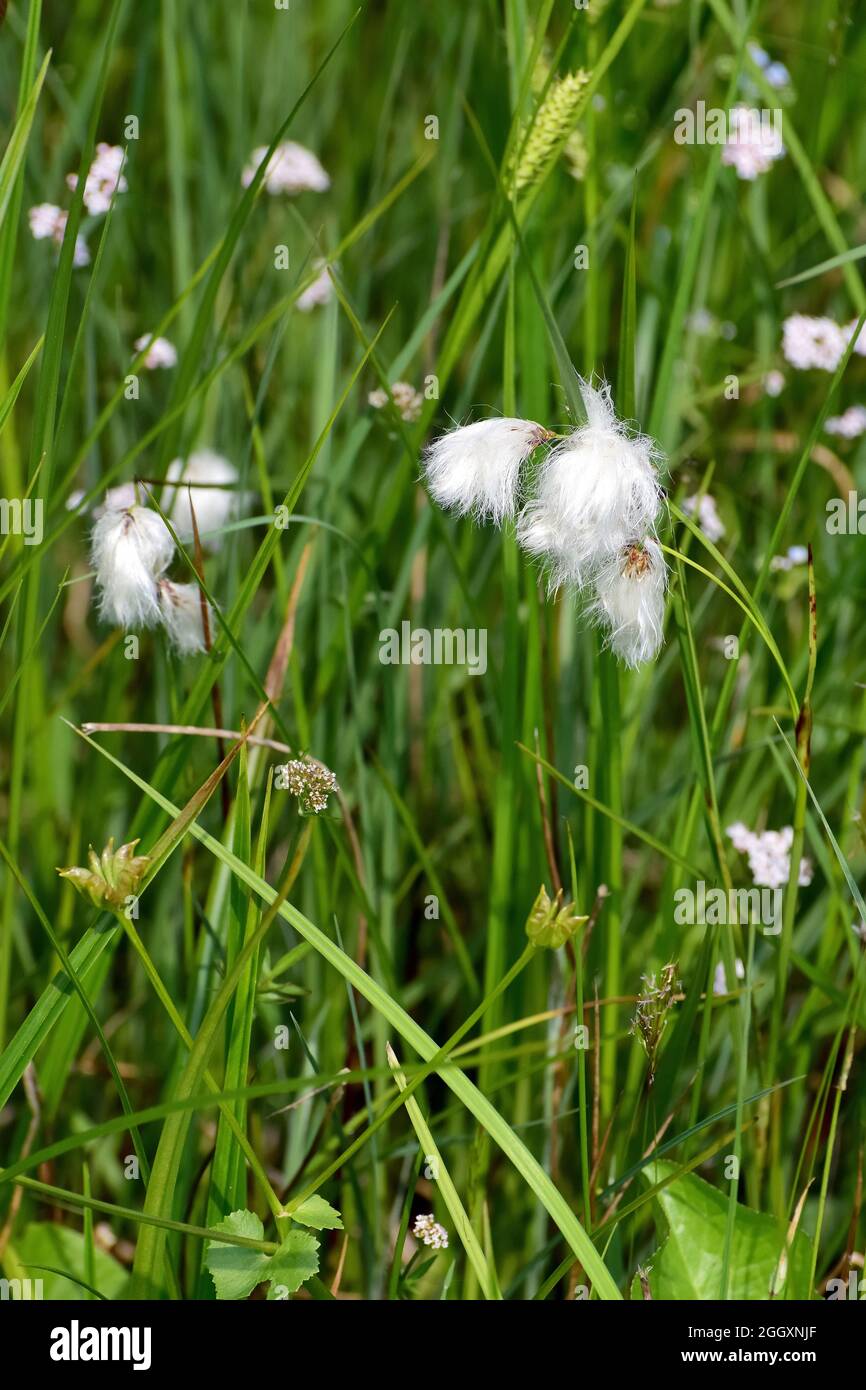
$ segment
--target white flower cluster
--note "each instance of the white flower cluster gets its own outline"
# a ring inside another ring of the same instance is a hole
[[[210,635],[215,633],[213,614],[196,584],[174,582],[165,576],[175,556],[175,542],[161,515],[138,499],[135,484],[127,483],[109,490],[97,511],[90,543],[99,599],[99,616],[127,630],[163,626],[174,648],[182,655],[205,651],[205,612]],[[192,508],[204,543],[208,532],[222,527],[237,506],[236,494],[223,485],[236,482],[237,472],[227,461],[209,451],[199,451],[186,461],[174,460],[167,473],[172,486],[164,487],[161,504],[181,542],[192,540]],[[195,488],[191,506],[190,489],[181,485],[192,481],[214,485]],[[212,547],[219,538],[210,537]]]
[[[420,1215],[416,1218],[413,1228],[413,1235],[425,1245],[438,1250],[448,1248],[448,1232],[442,1225],[436,1222],[432,1214]]]
[[[296,307],[300,312],[307,313],[314,308],[327,304],[333,297],[334,290],[333,283],[324,262],[318,261],[317,265],[319,272],[317,276],[301,293],[296,302]]]
[[[775,161],[783,157],[786,152],[780,133],[775,124],[762,119],[762,114],[758,110],[745,106],[737,106],[731,110],[729,120],[729,134],[722,150],[721,158],[723,163],[734,168],[740,179],[753,181],[761,174],[768,172]]]
[[[787,361],[798,370],[818,369],[830,372],[835,371],[857,327],[857,319],[841,326],[828,316],[812,316],[796,313],[784,319],[782,350]],[[861,356],[866,356],[866,329],[860,334],[853,351]]]
[[[697,516],[697,523],[704,532],[710,541],[714,543],[723,538],[726,533],[725,527],[718,513],[716,501],[711,494],[706,493],[700,496],[695,495],[684,500],[681,508],[688,516]]]
[[[409,382],[397,381],[391,385],[388,391],[378,388],[368,394],[368,402],[374,409],[383,409],[390,399],[404,421],[415,422],[420,416],[423,406],[423,397]]]
[[[727,828],[726,832],[738,852],[747,854],[754,884],[760,887],[779,888],[788,883],[790,869],[790,853],[794,836],[793,828],[788,826],[779,831],[768,830],[760,832],[751,831],[741,822],[736,822]],[[802,887],[812,882],[813,868],[808,859],[801,858],[799,867],[798,882]]]
[[[431,495],[441,506],[497,524],[516,517],[518,541],[524,550],[545,565],[552,590],[567,584],[588,595],[590,616],[606,629],[609,647],[630,668],[657,655],[662,639],[667,566],[654,536],[662,501],[657,469],[661,455],[651,439],[628,429],[615,415],[609,387],[594,388],[581,378],[580,387],[588,421],[557,441],[548,451],[530,489],[521,484],[522,467],[535,449],[557,437],[537,423],[515,418],[490,419],[454,429],[437,439],[425,453],[424,472]]]
[[[142,363],[147,370],[156,370],[162,368],[172,368],[177,365],[178,356],[176,348],[169,340],[162,337],[154,337],[150,334],[146,334],[135,340],[134,347],[137,353],[146,352]]]
[[[109,210],[114,192],[127,192],[127,183],[121,172],[125,155],[121,147],[101,142],[96,146],[96,152],[86,179],[83,198],[86,209],[93,216],[103,215]],[[62,245],[69,213],[52,203],[42,203],[29,208],[28,219],[31,232],[35,240],[50,239],[58,246]],[[77,268],[88,265],[91,258],[85,237],[80,232],[76,238],[72,264]],[[73,191],[78,183],[78,174],[70,173],[65,181]]]
[[[808,563],[808,547],[801,545],[791,545],[784,555],[774,556],[770,562],[770,569],[775,572],[788,571],[794,568]]]
[[[848,439],[856,438],[866,432],[866,408],[862,405],[854,405],[847,408],[841,416],[831,417],[826,420],[824,427],[826,433]]]
[[[282,194],[295,195],[305,191],[324,192],[330,187],[330,178],[316,156],[302,145],[289,141],[277,146],[267,165],[264,177],[264,186],[270,195],[275,196]],[[251,184],[259,168],[267,155],[268,146],[261,146],[254,149],[249,160],[242,173],[242,184],[246,188]]]

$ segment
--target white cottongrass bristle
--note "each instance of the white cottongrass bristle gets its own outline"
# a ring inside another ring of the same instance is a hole
[[[499,524],[516,515],[521,467],[533,450],[550,437],[548,431],[535,422],[507,417],[480,421],[453,429],[435,440],[426,451],[423,464],[424,474],[432,497],[442,507]]]
[[[166,484],[160,505],[168,517],[180,540],[185,544],[194,538],[192,515],[194,509],[196,523],[203,543],[214,549],[218,549],[221,538],[215,534],[233,518],[239,508],[240,500],[232,485],[237,482],[237,470],[224,458],[209,449],[193,452],[186,460],[176,459],[170,463],[166,473]]]
[[[627,544],[620,552],[609,557],[597,570],[594,581],[595,596],[589,610],[593,619],[607,631],[606,643],[616,656],[630,669],[656,657],[662,643],[666,584],[666,566],[661,549],[651,537]]]
[[[289,141],[277,146],[267,165],[264,177],[264,186],[270,195],[275,196],[282,194],[294,195],[305,191],[324,192],[330,187],[330,178],[314,153],[300,144]],[[250,185],[267,154],[267,146],[261,146],[253,150],[249,161],[242,174],[242,183],[245,188]]]
[[[658,475],[659,450],[651,439],[630,429],[616,417],[608,385],[596,389],[580,378],[580,387],[588,419],[551,450],[539,471],[535,493],[524,506],[518,522],[518,539],[524,550],[546,562],[552,589],[568,582],[580,587],[591,581],[596,566],[619,551],[634,537],[653,532],[662,501]]]
[[[138,504],[122,509],[108,507],[97,520],[92,533],[91,553],[99,592],[99,610],[102,617],[125,629],[154,626],[161,618],[156,581],[167,569],[174,555],[174,543],[161,517],[154,511]]]
[[[208,633],[212,641],[214,633],[213,611],[203,596],[197,585],[176,583],[163,578],[158,584],[158,596],[160,617],[174,648],[182,655],[189,655],[205,651],[207,647],[203,618],[203,604],[207,613]]]

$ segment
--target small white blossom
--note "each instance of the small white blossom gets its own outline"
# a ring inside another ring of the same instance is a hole
[[[641,542],[632,542],[620,552],[607,558],[597,570],[594,581],[595,595],[589,610],[591,618],[607,629],[607,643],[616,656],[630,669],[656,656],[662,643],[666,581],[666,566],[660,546],[647,536]]]
[[[214,633],[214,620],[212,610],[196,584],[179,584],[162,578],[158,585],[158,593],[160,617],[172,644],[180,654],[187,655],[205,651],[206,647],[202,610],[203,602],[208,613],[208,631],[212,640]]]
[[[761,113],[753,108],[738,105],[730,113],[730,129],[721,157],[724,164],[734,167],[739,178],[751,181],[771,168],[774,161],[784,156],[785,150],[780,134],[775,125],[762,120]]]
[[[161,337],[154,338],[151,334],[146,334],[135,341],[134,346],[137,353],[145,351],[143,362],[144,367],[148,370],[154,370],[162,368],[171,368],[177,365],[178,356],[176,348],[168,339]]]
[[[716,966],[714,975],[713,990],[714,995],[724,995],[728,993],[727,980],[724,963],[720,960]],[[741,980],[745,978],[745,969],[743,961],[738,957],[735,960],[735,973],[736,979]]]
[[[320,270],[318,275],[299,296],[296,302],[297,309],[301,312],[308,313],[314,308],[325,305],[333,298],[334,290],[333,282],[324,263],[319,262]]]
[[[770,562],[770,569],[775,572],[788,571],[797,566],[808,564],[808,547],[800,545],[792,545],[784,555],[774,556]]]
[[[423,397],[409,382],[397,381],[386,391],[381,387],[369,393],[368,402],[373,408],[382,409],[391,400],[404,421],[411,422],[417,421],[423,408]]]
[[[424,473],[431,495],[440,506],[453,509],[460,515],[471,513],[478,519],[489,519],[498,524],[516,513],[520,467],[536,447],[549,437],[548,432],[532,421],[505,417],[480,421],[454,429],[441,436],[428,447],[423,462]]]
[[[683,510],[688,516],[693,516],[697,513],[698,524],[710,541],[714,543],[723,538],[726,533],[724,525],[718,514],[716,502],[711,494],[706,493],[701,496],[696,495],[685,499],[683,503]]]
[[[316,156],[303,146],[294,142],[285,142],[277,146],[268,164],[263,184],[270,195],[286,194],[293,195],[306,191],[322,192],[330,188],[330,178]],[[267,153],[267,146],[255,148],[242,174],[242,183],[245,188],[252,182]]]
[[[416,1217],[413,1229],[414,1238],[421,1240],[424,1245],[438,1250],[448,1248],[448,1234],[446,1229],[435,1221],[433,1213]]]
[[[754,884],[759,887],[780,888],[787,884],[790,872],[790,853],[794,836],[793,827],[787,826],[779,831],[766,830],[761,832],[750,831],[741,821],[727,828],[726,832],[737,850],[742,853],[746,853]],[[798,883],[805,887],[812,881],[813,869],[809,859],[801,858],[798,873]]]
[[[857,438],[866,431],[866,407],[859,405],[855,405],[848,408],[841,416],[831,417],[826,420],[824,428],[827,433],[849,439]]]
[[[784,320],[782,350],[787,361],[793,366],[801,370],[816,368],[827,371],[834,371],[846,350],[847,341],[844,330],[830,318],[793,314]]]
[[[298,799],[300,809],[306,814],[319,814],[327,809],[329,796],[339,790],[335,774],[321,762],[313,759],[296,759],[290,761],[279,769],[282,778],[278,783]]]
[[[218,532],[238,511],[241,502],[237,493],[230,485],[237,481],[237,471],[228,461],[209,449],[193,452],[186,461],[175,458],[166,471],[166,483],[180,486],[165,486],[161,506],[184,545],[193,539],[192,508],[202,541],[212,549],[218,548],[221,537],[209,533]],[[199,485],[188,488],[187,483]]]
[[[90,214],[96,216],[108,213],[115,192],[126,192],[128,187],[126,179],[121,172],[124,161],[124,150],[120,147],[101,142],[97,145],[95,155],[86,178],[83,198],[84,204]],[[77,187],[78,177],[76,173],[72,173],[67,176],[67,184],[73,190]]]
[[[858,336],[854,346],[854,353],[861,356],[866,356],[866,323]],[[858,320],[854,319],[843,327],[842,332],[844,336],[846,346],[856,331]]]
[[[581,379],[580,385],[588,420],[554,447],[539,470],[536,492],[524,506],[518,524],[518,541],[527,552],[545,559],[553,588],[568,582],[581,586],[591,578],[596,565],[624,550],[634,539],[653,532],[661,504],[657,465],[661,455],[651,438],[629,430],[615,415],[609,385],[596,389]]]
[[[99,592],[99,610],[102,617],[125,629],[152,626],[160,619],[160,612],[156,582],[169,566],[174,553],[174,543],[161,517],[153,510],[139,504],[123,509],[105,509],[93,528],[91,553]]]
[[[29,227],[34,238],[38,240],[49,238],[59,247],[63,242],[68,215],[66,211],[48,202],[31,207],[28,214]],[[80,268],[90,263],[90,253],[83,235],[79,233],[76,238],[73,259],[73,267]]]
[[[766,395],[775,398],[779,396],[785,387],[785,378],[783,374],[775,368],[766,373],[763,379],[763,388]]]

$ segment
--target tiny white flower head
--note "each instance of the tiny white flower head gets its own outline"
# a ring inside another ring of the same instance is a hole
[[[730,112],[730,130],[721,155],[724,164],[734,167],[740,179],[752,181],[760,174],[766,173],[772,166],[773,162],[784,156],[786,152],[780,133],[775,123],[764,120],[758,110],[744,106],[737,106]]]
[[[518,523],[518,538],[525,551],[546,560],[552,588],[568,582],[581,586],[590,580],[596,565],[618,554],[637,536],[653,533],[661,502],[657,465],[662,455],[649,437],[630,430],[615,414],[609,385],[596,389],[581,379],[580,384],[588,421],[552,448],[539,472],[536,491],[524,507]]]
[[[480,520],[489,519],[498,524],[516,513],[520,467],[536,447],[549,438],[549,432],[535,422],[505,417],[479,421],[453,429],[435,440],[426,451],[423,462],[424,475],[432,497],[441,507],[454,509],[460,515],[471,514]]]
[[[154,338],[152,334],[146,334],[135,340],[134,347],[137,353],[146,352],[142,363],[147,370],[154,370],[162,368],[171,368],[177,365],[178,356],[176,348],[168,339],[161,337]]]
[[[448,1234],[446,1229],[435,1221],[434,1215],[430,1213],[416,1217],[413,1228],[413,1235],[427,1246],[436,1249],[443,1249],[448,1248]]]
[[[866,431],[866,407],[859,405],[852,405],[841,416],[831,417],[826,420],[824,428],[827,433],[849,439],[857,438]]]
[[[324,262],[318,262],[320,269],[318,275],[299,296],[296,302],[297,309],[301,312],[307,313],[316,307],[325,305],[333,298],[334,290],[333,283]]]
[[[208,616],[208,631],[212,639],[214,634],[214,623],[213,612],[196,584],[179,584],[162,578],[158,584],[158,597],[160,617],[174,648],[183,656],[205,651],[206,646],[202,610],[203,602]]]
[[[137,504],[124,509],[110,508],[103,511],[92,531],[91,553],[100,595],[99,610],[102,617],[125,629],[152,626],[159,620],[160,614],[156,581],[168,567],[174,555],[174,543],[161,517],[153,510]]]
[[[690,516],[697,516],[697,522],[710,541],[714,543],[723,538],[726,533],[725,527],[718,513],[716,501],[711,494],[706,493],[701,496],[695,495],[683,500],[683,511]]]
[[[368,402],[374,409],[383,409],[390,399],[404,421],[413,422],[418,420],[423,408],[424,398],[411,384],[403,381],[398,381],[392,384],[388,391],[378,388],[368,394]]]
[[[52,204],[45,203],[34,206],[29,210],[28,219],[32,235],[37,240],[49,238],[59,247],[63,242],[68,215],[66,211]],[[85,238],[80,232],[76,238],[73,256],[73,267],[80,268],[90,263],[90,255]]]
[[[274,196],[281,194],[293,195],[306,191],[324,192],[330,187],[330,178],[318,159],[311,151],[299,144],[289,141],[277,146],[268,164],[264,178],[264,185],[268,193]],[[255,148],[242,174],[242,183],[245,188],[250,185],[267,154],[267,146]]]
[[[802,370],[816,368],[834,372],[846,349],[848,340],[845,331],[830,318],[793,314],[784,320],[782,350],[787,361],[796,368]]]
[[[590,607],[590,614],[597,623],[607,629],[607,643],[616,656],[630,669],[656,657],[662,643],[666,582],[666,567],[661,548],[648,536],[641,541],[634,541],[602,563],[595,575],[595,597]]]
[[[206,534],[220,530],[236,513],[240,504],[238,494],[230,485],[237,481],[237,471],[228,461],[209,449],[193,452],[186,461],[177,458],[169,465],[166,475],[167,484],[181,484],[165,487],[160,505],[170,520],[180,540],[185,544],[193,539],[192,509],[194,509],[196,522],[203,543],[214,549],[218,548],[221,540],[219,536]],[[199,485],[188,488],[187,483]]]
[[[127,182],[121,171],[124,163],[124,150],[118,146],[111,146],[101,141],[97,146],[95,154],[85,181],[85,187],[83,197],[84,204],[90,214],[96,216],[108,213],[114,193],[127,191]],[[77,187],[78,177],[76,173],[72,173],[67,176],[67,184],[73,190]]]
[[[772,398],[777,398],[785,388],[785,378],[782,372],[776,369],[773,369],[766,373],[763,379],[763,386],[765,394]]]

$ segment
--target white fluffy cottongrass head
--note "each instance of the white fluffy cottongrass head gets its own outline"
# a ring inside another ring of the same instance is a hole
[[[212,550],[218,548],[221,537],[210,533],[218,532],[237,512],[239,505],[238,495],[232,486],[237,482],[237,469],[223,457],[208,449],[192,452],[186,461],[177,458],[168,466],[161,505],[183,544],[193,539],[192,509],[201,538]]]
[[[208,633],[212,639],[214,631],[213,611],[196,584],[183,584],[164,579],[158,582],[158,599],[161,622],[165,627],[172,645],[181,655],[189,655],[205,651],[207,647],[203,618],[203,606],[207,613]]]
[[[31,232],[35,240],[50,239],[59,247],[63,243],[68,216],[68,212],[51,203],[43,203],[30,208],[28,214],[28,220]],[[83,235],[79,233],[76,238],[73,259],[73,267],[80,268],[90,263],[90,253]]]
[[[146,334],[135,340],[134,347],[137,353],[144,352],[143,365],[148,370],[155,370],[163,368],[172,368],[177,365],[178,355],[175,346],[167,339],[163,337],[154,337],[150,334]]]
[[[533,450],[550,437],[549,432],[536,422],[501,416],[458,427],[441,436],[428,447],[423,460],[424,475],[432,497],[442,507],[452,509],[461,515],[471,514],[479,520],[490,520],[497,524],[514,516],[517,508],[520,468]]]
[[[609,385],[596,389],[581,378],[580,387],[588,419],[553,448],[539,471],[535,495],[525,504],[518,523],[518,541],[527,552],[546,561],[552,589],[566,582],[581,586],[591,580],[596,566],[621,551],[632,539],[653,532],[662,501],[658,477],[659,449],[649,437],[630,430],[615,414]]]
[[[274,196],[281,194],[293,195],[306,191],[324,192],[330,187],[330,178],[318,159],[310,150],[299,144],[289,141],[277,146],[267,165],[264,177],[264,185],[268,193]],[[267,146],[261,146],[253,150],[249,161],[242,173],[242,183],[245,188],[249,186],[267,155]]]
[[[88,212],[95,216],[102,215],[108,212],[115,192],[127,192],[127,182],[121,171],[124,163],[124,150],[120,147],[101,142],[96,147],[96,151],[85,181],[83,200]],[[76,173],[72,173],[67,176],[67,184],[73,190],[77,187],[78,177]]]
[[[591,618],[607,631],[606,644],[627,667],[634,668],[656,656],[662,643],[666,584],[666,566],[660,547],[652,538],[632,542],[606,560],[597,570],[594,583],[595,595],[589,609]]]
[[[97,521],[92,532],[91,551],[99,595],[99,610],[102,617],[125,629],[154,626],[161,618],[156,582],[169,566],[174,554],[174,543],[161,517],[154,510],[135,504],[125,508],[107,507]]]

